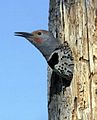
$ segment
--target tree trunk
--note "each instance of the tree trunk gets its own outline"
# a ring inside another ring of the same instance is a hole
[[[60,77],[57,76],[53,74],[50,68],[48,68],[48,112],[49,120],[97,120],[97,9],[96,11],[97,0],[50,0],[49,19],[49,31],[51,31],[54,35],[54,36],[58,38],[61,42],[68,41],[69,44],[72,50],[74,58],[74,69],[73,78],[70,86],[66,88],[63,93],[63,90],[60,91],[60,87],[62,87]]]

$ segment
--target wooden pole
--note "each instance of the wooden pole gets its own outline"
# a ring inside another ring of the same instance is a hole
[[[66,87],[66,89],[63,93],[63,90],[59,87],[62,87],[60,77],[53,74],[50,68],[48,68],[48,112],[49,120],[97,120],[97,12],[96,8],[97,2],[96,0],[50,0],[49,17],[49,29],[54,35],[54,36],[58,38],[61,42],[68,41],[73,52],[75,66],[74,67],[74,73],[72,81],[70,87]]]

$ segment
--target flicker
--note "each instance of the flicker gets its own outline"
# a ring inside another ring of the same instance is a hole
[[[54,36],[51,32],[44,30],[38,30],[31,33],[25,32],[15,32],[15,36],[20,36],[25,38],[37,48],[42,54],[45,58],[48,64],[56,74],[63,78],[65,79],[63,80],[71,80],[73,76],[73,73],[74,65],[72,52],[69,45],[66,41],[62,44],[58,39],[54,37]]]

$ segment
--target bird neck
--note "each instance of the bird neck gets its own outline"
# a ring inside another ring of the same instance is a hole
[[[47,46],[41,47],[43,46],[37,46],[37,47],[42,54],[45,58],[47,60],[48,60],[50,56],[54,51],[55,49],[59,47],[59,45],[56,41],[55,43],[53,43]]]
[[[35,45],[45,58],[47,60],[48,60],[50,56],[53,52],[55,49],[59,47],[59,43],[57,41],[53,42],[53,40],[51,44],[49,43],[50,44],[46,43],[44,44],[46,45],[36,44]]]
[[[45,58],[47,60],[48,60],[50,56],[53,52],[54,50],[60,46],[60,42],[55,38],[53,37],[50,39],[45,41],[45,43],[41,44],[36,43],[38,44],[34,43],[36,42],[30,41],[42,54]],[[49,41],[49,42],[48,43],[48,41]]]

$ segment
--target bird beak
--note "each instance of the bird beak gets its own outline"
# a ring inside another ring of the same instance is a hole
[[[19,36],[27,38],[33,37],[33,34],[25,32],[15,32],[15,36]]]
[[[41,43],[41,39],[38,39],[36,35],[33,33],[21,32],[15,32],[15,36],[18,36],[26,38],[28,41],[34,44],[35,43]]]

